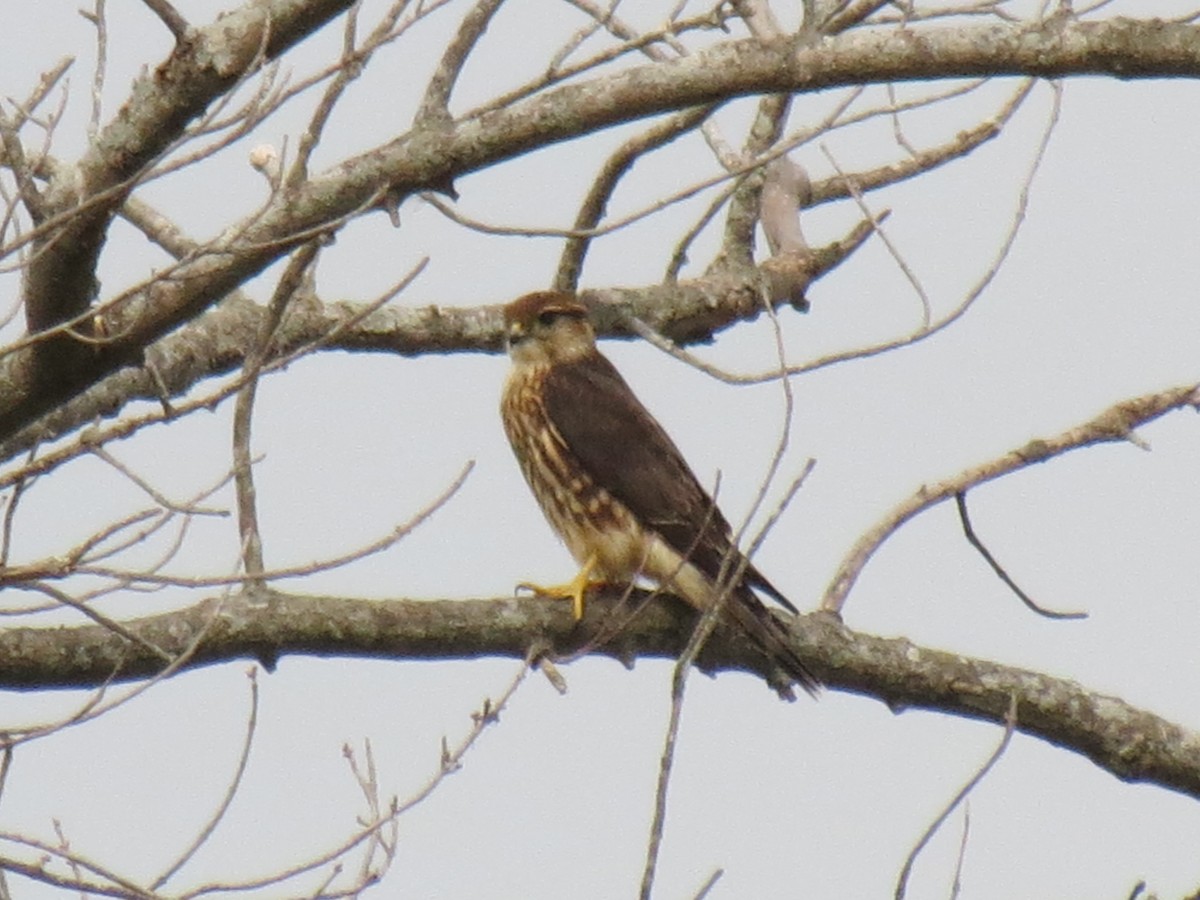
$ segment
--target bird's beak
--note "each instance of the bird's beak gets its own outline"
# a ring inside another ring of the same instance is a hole
[[[510,348],[515,346],[522,342],[528,335],[522,324],[515,322],[509,325],[506,336],[506,347]]]

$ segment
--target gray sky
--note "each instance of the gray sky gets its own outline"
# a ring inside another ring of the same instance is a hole
[[[817,467],[755,560],[801,609],[811,609],[856,535],[921,485],[1088,419],[1115,401],[1194,380],[1200,335],[1196,84],[1077,79],[1065,85],[1061,117],[1032,189],[1027,219],[1006,265],[969,314],[948,332],[911,348],[796,378],[790,451],[771,503],[811,456]],[[1018,582],[1045,607],[1088,610],[1086,622],[1053,622],[1030,615],[964,542],[952,507],[939,507],[910,522],[870,563],[845,608],[850,628],[1068,677],[1194,728],[1200,727],[1195,647],[1200,636],[1198,417],[1176,412],[1140,432],[1151,452],[1126,444],[1085,449],[972,492],[973,523]],[[392,551],[285,587],[291,590],[377,597],[502,597],[520,580],[559,581],[574,567],[538,513],[504,442],[495,405],[507,364],[501,357],[402,358],[334,353],[303,360],[262,383],[253,437],[267,564],[279,566],[337,555],[380,536],[432,500],[470,458],[477,467],[457,498]],[[922,712],[893,713],[874,700],[834,691],[786,705],[749,675],[694,676],[689,684],[656,897],[690,897],[720,867],[714,897],[889,896],[909,847],[1002,737],[997,726]],[[381,897],[630,897],[639,882],[669,701],[670,665],[586,660],[563,668],[570,690],[562,697],[535,672],[458,772],[400,822],[400,850]],[[244,786],[223,825],[179,883],[262,875],[337,844],[364,807],[341,750],[371,740],[384,795],[410,796],[437,768],[442,737],[456,741],[483,699],[500,693],[518,670],[515,662],[401,663],[286,658],[272,674],[259,673],[260,721]],[[181,674],[98,720],[19,751],[0,804],[0,830],[53,838],[56,818],[76,851],[136,876],[162,869],[188,842],[220,798],[237,758],[248,707],[247,662]],[[1124,896],[1141,878],[1166,898],[1200,886],[1200,810],[1194,801],[1151,786],[1126,785],[1073,754],[1021,735],[971,798],[964,898]],[[892,208],[887,230],[940,312],[951,309],[984,273],[1004,235],[1053,101],[1041,84],[1005,134],[964,161],[869,197],[873,209]],[[427,254],[430,266],[398,303],[495,304],[549,284],[560,246],[556,240],[478,236],[410,199],[395,230],[378,214],[345,229],[319,265],[324,299],[370,300]],[[744,517],[783,424],[780,386],[727,387],[641,343],[603,346],[708,484],[720,473],[722,506],[733,521]],[[811,290],[812,312],[779,314],[790,362],[916,329],[921,303],[878,239]],[[495,223],[566,226],[596,164],[627,129],[565,145],[460,180],[460,212]],[[347,99],[314,166],[322,168],[406,128],[429,62],[463,7],[457,4],[377,61]],[[267,186],[245,161],[254,144],[294,145],[313,98],[306,98],[204,167],[148,185],[143,196],[202,238],[262,201]],[[93,32],[70,6],[10,8],[0,43],[1,93],[20,97],[63,53],[75,54],[69,109],[54,152],[77,155],[88,110]],[[101,463],[82,461],[34,487],[17,521],[17,558],[52,553],[144,500]],[[149,481],[182,499],[229,469],[229,409],[142,434],[113,451]],[[531,73],[581,21],[564,4],[513,1],[497,18],[459,101],[468,105]],[[653,284],[677,235],[705,206],[701,198],[598,242],[583,274],[585,286]],[[106,120],[142,65],[155,66],[169,47],[162,25],[139,3],[111,3]],[[617,214],[714,171],[703,144],[689,138],[633,174],[609,210]],[[972,99],[906,119],[906,136],[920,147],[945,139],[995,110],[1014,85],[996,84]],[[909,897],[948,897],[964,818],[959,810],[917,862]],[[772,334],[766,321],[737,328],[697,354],[737,372],[772,366]],[[122,226],[104,254],[102,295],[142,278],[166,258]],[[236,527],[223,521],[198,523],[176,569],[223,573],[236,562]],[[863,167],[900,156],[883,120],[825,139],[841,167]],[[0,694],[0,728],[52,716],[82,702],[84,694]],[[860,215],[850,203],[818,208],[802,220],[813,244],[835,237]],[[287,61],[298,75],[336,54],[341,32],[330,28]],[[836,102],[824,95],[798,101],[791,124],[815,120]],[[166,592],[120,600],[123,615],[170,607]],[[742,103],[718,118],[737,142],[750,107]],[[818,177],[831,167],[816,146],[793,154]],[[192,21],[207,22],[216,5],[178,2]],[[700,272],[717,242],[710,233],[690,254]],[[49,897],[48,890],[19,882],[14,897]],[[264,299],[279,267],[250,289]],[[0,275],[6,304],[18,282]]]

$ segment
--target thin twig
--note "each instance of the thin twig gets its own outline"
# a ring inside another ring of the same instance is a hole
[[[405,0],[396,0],[382,16],[376,26],[361,45],[357,45],[357,21],[363,0],[356,0],[347,13],[347,18],[343,33],[342,53],[338,62],[332,70],[333,78],[319,101],[299,142],[296,161],[292,165],[284,182],[290,190],[298,190],[308,178],[308,165],[312,154],[318,144],[336,105],[352,82],[359,77],[375,53],[393,40],[423,13],[419,11],[414,19],[398,25],[398,20],[410,4]],[[290,96],[285,94],[281,102]]]
[[[847,189],[865,218],[876,222],[876,232],[899,268],[911,285],[919,298],[922,312],[920,330],[916,333],[920,334],[930,331],[933,316],[931,303],[928,294],[920,280],[908,264],[901,252],[888,236],[882,222],[878,221],[875,215],[867,204],[861,191],[852,178],[845,174],[828,148],[823,143],[820,149],[839,177],[843,179]]]
[[[714,600],[702,614],[692,630],[687,643],[673,666],[672,675],[670,712],[654,797],[654,809],[639,895],[640,900],[649,900],[652,891],[665,824],[667,795],[671,776],[687,678],[695,658],[713,630],[736,577],[727,572],[732,554],[724,559],[714,586]],[[720,476],[718,471],[716,484],[711,492],[712,502],[706,514],[706,519],[697,530],[697,543],[708,526],[708,521],[717,511],[716,500],[719,496]],[[679,564],[680,569],[694,550],[694,545],[684,553]],[[651,597],[658,595],[663,589],[661,585],[656,587]],[[669,584],[669,578],[662,581]]]
[[[101,446],[92,444],[87,446],[88,452],[105,462],[144,492],[164,509],[182,515],[226,516],[228,513],[223,509],[199,507],[176,503],[156,489],[153,485],[139,475]]]
[[[679,726],[682,711],[687,669],[699,648],[699,644],[706,636],[699,626],[709,619],[715,625],[715,617],[703,616],[692,634],[687,646],[673,670],[670,712],[667,729],[660,761],[654,800],[653,816],[639,892],[639,900],[650,900],[665,826],[667,794],[672,771]]]
[[[78,890],[84,895],[97,894],[104,896],[142,900],[155,900],[156,895],[147,892],[133,880],[119,875],[113,871],[69,849],[59,830],[59,843],[54,844],[11,832],[0,832],[0,842],[9,842],[38,851],[42,855],[34,864],[8,857],[0,857],[0,869],[23,875],[35,881],[63,888]],[[73,871],[79,873],[74,877],[61,877],[47,871],[47,865],[52,859],[60,860]],[[103,880],[99,883],[84,879],[83,871]]]
[[[789,446],[794,413],[794,395],[791,381],[787,376],[788,363],[782,328],[770,297],[764,295],[761,299],[763,308],[771,324],[776,358],[779,384],[783,403],[782,416],[782,426],[764,477],[759,480],[759,485],[743,524],[735,536],[735,543],[739,543],[751,519],[765,502],[768,491],[779,471]],[[786,496],[784,507],[799,488],[814,465],[814,461],[810,459]],[[751,553],[765,537],[774,521],[772,517],[755,538]],[[776,518],[783,510],[781,506],[775,513]]]
[[[920,513],[968,489],[1073,450],[1100,443],[1134,440],[1134,429],[1171,411],[1188,406],[1200,409],[1200,384],[1190,384],[1118,402],[1089,421],[1049,438],[1035,439],[991,461],[969,468],[946,480],[922,487],[861,536],[842,562],[826,590],[821,606],[823,610],[840,613],[851,590],[862,570],[879,547],[906,522]]]
[[[362,73],[364,60],[359,57],[356,48],[357,22],[363,0],[357,0],[347,11],[343,35],[343,48],[337,71],[315,108],[307,127],[299,139],[296,158],[283,182],[289,191],[298,190],[308,178],[308,165],[312,154],[319,143],[325,127],[338,101],[344,93],[350,82]],[[398,11],[394,6],[391,11],[398,15]]]
[[[156,656],[168,664],[173,660],[169,653],[132,631],[119,622],[78,601],[63,591],[43,582],[26,582],[8,586],[12,588],[34,591],[50,597],[64,606],[74,609],[93,621],[120,637]]]
[[[24,125],[25,121],[32,118],[35,111],[58,83],[69,68],[73,65],[75,58],[71,56],[65,56],[56,64],[40,76],[38,84],[27,98],[17,106],[17,111],[12,120],[13,127],[19,129]]]
[[[948,141],[873,169],[855,172],[852,176],[856,185],[864,192],[910,179],[967,155],[978,147],[999,136],[1038,82],[1034,79],[1025,79],[996,113],[973,127],[961,131]],[[835,112],[839,114],[823,131],[813,134],[811,129],[789,137],[783,143],[789,150],[808,142],[823,134],[868,122],[881,116],[891,116],[902,111],[924,109],[976,92],[988,83],[987,79],[978,79],[950,89],[935,91],[909,101],[873,107],[854,114],[845,113],[850,103],[843,102]],[[850,193],[843,178],[836,175],[813,183],[810,205],[814,206],[849,197]],[[847,99],[856,99],[865,93],[865,87],[854,88]]]
[[[270,91],[275,70],[268,68],[258,92],[226,121],[219,120],[220,115],[241,93],[240,88],[259,73],[269,47],[270,23],[269,16],[255,54],[236,81],[218,97],[200,119],[162,147],[155,157],[123,180],[81,198],[79,202],[49,217],[18,239],[0,247],[0,260],[34,241],[38,242],[39,253],[45,253],[66,233],[64,226],[121,201],[137,186],[189,166],[218,152],[251,130],[278,108],[277,97]],[[232,131],[213,143],[185,155],[173,157],[174,152],[203,134],[232,127]],[[47,328],[37,336],[58,334],[67,323],[63,321],[54,328]],[[98,307],[84,311],[89,319]],[[12,352],[14,345],[4,347],[4,353]],[[85,11],[80,11],[86,18],[91,16]]]
[[[951,887],[950,900],[957,900],[961,896],[962,876],[969,839],[971,818],[970,811],[970,804],[968,799],[964,804],[963,824],[955,866],[954,879]]]
[[[247,355],[243,367],[244,384],[237,394],[232,425],[233,467],[237,504],[239,533],[243,549],[244,570],[250,585],[261,586],[264,568],[261,533],[259,529],[256,496],[249,443],[253,407],[262,367],[271,354],[270,348],[288,305],[301,289],[307,275],[320,250],[320,240],[313,240],[302,246],[292,257],[278,283],[265,316],[255,345]]]
[[[852,4],[844,4],[843,8],[827,18],[825,22],[819,24],[823,32],[829,34],[835,34],[846,30],[860,23],[873,13],[892,2],[892,0],[858,0]]]
[[[604,21],[593,18],[569,36],[560,47],[551,57],[546,65],[544,79],[550,80],[559,77],[563,66],[573,53],[577,50],[590,38],[601,30],[604,26]],[[609,18],[614,15],[622,0],[608,0],[608,7],[605,13],[605,18]]]
[[[1021,601],[1031,611],[1050,619],[1084,619],[1089,615],[1085,612],[1061,612],[1043,608],[1034,601],[1017,585],[978,537],[970,521],[966,501],[966,491],[959,491],[954,494],[960,519],[966,539],[980,554],[1000,579]]]
[[[664,146],[703,122],[716,110],[715,105],[688,109],[667,118],[627,141],[609,156],[598,173],[576,216],[574,229],[578,232],[595,228],[601,220],[608,202],[620,181],[638,159],[649,152]],[[553,285],[560,290],[574,290],[577,286],[590,242],[588,237],[576,234],[567,238],[559,262]]]
[[[919,153],[903,132],[896,95],[894,82],[889,82],[886,86],[889,103],[893,108],[890,117],[894,139],[898,145],[908,153],[910,157],[916,157]]]
[[[13,524],[15,520],[16,511],[25,490],[32,480],[22,478],[16,482],[8,498],[3,518],[2,527],[0,531],[0,571],[7,569],[12,545]],[[33,457],[35,450],[30,450],[29,457]]]
[[[214,625],[221,619],[230,589],[226,588],[214,603],[210,603],[199,626],[192,629],[191,638],[168,664],[150,677],[114,699],[105,702],[106,693],[121,673],[126,661],[123,654],[117,659],[108,675],[77,710],[56,722],[39,726],[27,728],[18,733],[13,729],[8,730],[8,744],[15,745],[36,740],[95,719],[135,699],[186,666],[209,637]]]
[[[232,472],[221,475],[215,482],[200,490],[180,505],[179,509],[147,510],[91,537],[82,545],[65,556],[70,564],[63,574],[69,574],[72,566],[79,564],[93,565],[102,560],[116,557],[126,550],[144,543],[153,535],[178,518],[182,519],[180,533],[176,540],[178,545],[193,516],[198,514],[201,502],[209,499],[232,479]],[[150,523],[146,528],[129,534],[120,541],[105,548],[102,543],[117,535],[120,530],[148,519]],[[157,571],[172,559],[178,547],[167,549],[158,562],[148,562],[142,565],[142,571],[150,572]],[[223,517],[229,515],[226,510],[204,510],[209,514]],[[103,592],[93,592],[92,597],[98,596]]]
[[[499,722],[499,717],[530,671],[533,661],[532,656],[527,656],[508,686],[495,701],[485,698],[479,710],[471,714],[472,726],[465,737],[451,749],[443,738],[442,753],[438,769],[425,784],[405,800],[396,804],[393,816],[397,817],[419,805],[451,774],[460,770],[465,756],[489,727]]]
[[[243,374],[211,393],[167,409],[136,416],[123,417],[106,425],[90,429],[76,441],[46,453],[19,468],[0,475],[0,488],[8,487],[24,478],[45,474],[84,453],[93,445],[101,445],[129,437],[147,426],[178,418],[202,410],[211,410],[220,402],[237,393],[247,381]],[[263,366],[260,375],[286,367],[292,362],[336,340],[339,335],[356,326],[409,287],[429,263],[427,257],[422,259],[385,292],[356,310],[355,314],[338,322],[326,331]]]
[[[461,21],[453,37],[447,44],[438,66],[428,84],[416,117],[418,126],[430,127],[450,122],[449,100],[455,84],[469,56],[484,33],[503,0],[478,0]]]
[[[146,6],[154,12],[172,33],[177,43],[182,42],[189,36],[190,27],[187,21],[174,7],[168,0],[143,0]]]
[[[96,45],[97,57],[92,82],[91,98],[92,102],[90,115],[87,128],[89,142],[95,142],[99,132],[103,108],[103,94],[107,70],[108,37],[106,11],[106,0],[94,0],[94,9],[89,13],[85,13],[85,17],[93,24],[96,30]]]
[[[688,260],[688,249],[732,196],[737,186],[735,182],[721,189],[696,220],[680,238],[670,256],[662,281],[667,284],[677,284],[681,270]]]
[[[264,570],[257,580],[264,582],[304,576],[341,567],[387,549],[396,544],[433,515],[453,497],[462,486],[474,467],[474,460],[469,460],[446,488],[426,506],[405,522],[395,527],[391,532],[369,544],[342,555],[300,565]],[[78,566],[75,573],[119,579],[134,585],[168,585],[193,588],[241,584],[247,580],[244,575],[226,575],[200,576],[164,575],[142,571],[128,571],[96,566]]]
[[[811,458],[756,537],[748,555],[733,552],[723,561],[721,571],[716,580],[714,600],[700,618],[673,669],[670,714],[660,762],[651,827],[640,889],[640,900],[650,900],[663,836],[665,829],[667,796],[672,772],[687,678],[696,658],[719,621],[730,595],[741,582],[750,557],[804,482],[815,463]],[[789,380],[782,374],[786,369],[786,359],[781,332],[776,321],[776,349],[779,357],[780,379],[784,400],[784,424],[765,477],[761,479],[759,488],[746,519],[747,523],[764,501],[767,491],[779,469],[788,446],[792,419],[793,397]],[[735,537],[735,546],[746,526],[742,526]]]
[[[695,895],[694,900],[705,900],[724,874],[724,869],[718,868],[713,872]]]
[[[78,860],[71,852],[70,842],[59,818],[55,817],[52,820],[52,826],[58,841],[57,846],[71,873],[72,878],[81,883],[84,877]]]
[[[241,785],[248,762],[256,731],[259,700],[256,670],[252,668],[246,672],[250,686],[250,707],[241,752],[231,780],[221,801],[211,817],[192,842],[175,861],[151,884],[151,889],[156,891],[165,885],[199,850],[210,838],[226,814]]]
[[[996,255],[981,277],[954,308],[929,326],[897,338],[891,338],[872,345],[839,351],[790,367],[787,372],[791,376],[802,375],[848,361],[868,358],[922,342],[949,328],[969,312],[1004,264],[1024,220],[1033,181],[1043,158],[1058,117],[1057,102],[1024,181],[1009,228]],[[723,382],[731,384],[757,384],[773,380],[779,375],[776,369],[750,373],[732,373],[706,363],[646,328],[645,333],[634,324],[635,330],[663,350]],[[950,161],[997,133],[995,122],[981,125],[972,135],[961,135],[952,144],[934,151],[922,164],[935,165]],[[923,170],[918,166],[900,165],[876,170],[871,178],[882,178],[886,184],[909,177]],[[1027,94],[1031,81],[1020,89],[1001,112],[1003,117],[1010,116]],[[813,184],[814,204],[832,198],[828,181]],[[872,227],[888,218],[885,210],[871,223]],[[839,177],[838,184],[845,187]]]
[[[14,123],[0,112],[0,141],[7,165],[11,169],[16,184],[19,196],[35,226],[43,222],[47,212],[45,202],[34,178],[33,169],[28,160]],[[27,259],[21,259],[21,265],[27,265]]]
[[[0,795],[2,795],[4,790],[7,786],[9,774],[14,754],[14,746],[7,741],[7,735],[4,735],[4,739],[0,753]]]
[[[378,774],[371,742],[369,738],[364,740],[365,771],[359,766],[356,756],[348,744],[343,747],[343,753],[368,805],[369,815],[364,824],[390,823],[389,833],[385,836],[383,827],[373,833],[364,854],[358,876],[358,884],[364,885],[378,881],[394,862],[397,845],[398,822],[393,813],[397,803],[394,797],[386,809],[381,801]],[[373,866],[376,848],[381,851],[383,858],[377,870]]]
[[[1005,728],[998,746],[980,768],[957,793],[929,826],[909,853],[899,875],[894,895],[895,900],[903,900],[906,894],[908,879],[916,859],[941,826],[957,807],[983,779],[1004,754],[1016,729],[1017,721],[1017,696],[1013,693],[1008,712],[1005,718]]]
[[[602,52],[586,63],[552,73],[560,80],[607,58],[614,58],[636,48],[649,59],[660,62],[687,56],[689,49],[677,36],[695,29],[726,29],[728,19],[734,15],[731,6],[719,2],[709,12],[690,19],[669,18],[663,27],[655,31],[640,32],[614,14],[589,0],[567,0],[570,4],[589,16],[611,34],[624,43],[614,51]],[[725,141],[715,123],[709,120],[700,129],[718,162],[726,169],[737,167],[739,161],[738,155]],[[487,108],[494,108],[523,96],[514,92],[490,103]],[[532,93],[531,86],[525,89],[525,93]]]

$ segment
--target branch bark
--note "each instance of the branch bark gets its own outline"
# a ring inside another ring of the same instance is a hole
[[[670,599],[648,603],[604,645],[588,646],[619,615],[628,614],[618,595],[592,597],[582,623],[574,623],[569,606],[532,598],[421,601],[400,599],[376,600],[294,595],[272,591],[203,602],[186,610],[125,622],[144,642],[137,645],[98,624],[61,628],[12,628],[0,633],[0,686],[5,688],[92,687],[114,679],[124,681],[153,677],[165,667],[162,658],[146,649],[148,645],[178,656],[203,635],[186,668],[255,657],[270,669],[281,655],[428,660],[463,660],[497,656],[523,659],[538,641],[565,653],[582,649],[630,664],[639,657],[673,659],[682,651],[696,616]],[[1090,692],[1074,682],[987,661],[851,631],[829,614],[817,613],[795,618],[791,629],[798,650],[827,687],[877,698],[894,710],[927,709],[1004,724],[1015,696],[1018,730],[1082,755],[1124,781],[1149,783],[1200,798],[1200,735],[1116,698]],[[704,671],[742,670],[769,677],[769,663],[734,631],[719,629],[701,651],[696,664]]]
[[[291,249],[313,231],[373,208],[385,200],[452,183],[455,177],[522,154],[531,149],[651,115],[748,94],[810,91],[865,82],[1012,74],[1050,77],[1074,74],[1106,74],[1118,77],[1200,76],[1200,26],[1154,20],[1074,21],[1053,17],[1039,23],[891,29],[846,33],[801,49],[788,42],[731,41],[682,59],[655,63],[556,87],[509,107],[458,120],[450,128],[418,129],[346,162],[281,197],[221,255],[200,258],[182,266],[170,284],[161,283],[114,306],[105,322],[111,339],[57,370],[52,391],[37,376],[38,344],[10,355],[0,368],[0,434],[9,436],[67,397],[73,396],[134,359],[143,347],[192,318]],[[88,196],[129,170],[129,165],[113,168],[117,159],[143,160],[166,139],[130,138],[155,121],[172,134],[223,81],[238,75],[232,57],[207,80],[208,92],[175,84],[192,102],[165,105],[155,83],[179,77],[172,60],[139,83],[118,120],[122,128],[110,128],[81,165]],[[267,53],[275,52],[346,5],[346,0],[276,2],[264,5],[273,11]],[[68,306],[91,294],[94,284],[89,255],[99,251],[101,232],[93,228],[69,250],[73,257],[45,270],[71,289],[61,296]],[[294,31],[282,33],[278,15],[292,14]],[[31,274],[30,295],[44,296]]]
[[[842,562],[826,590],[821,605],[823,610],[840,614],[855,582],[876,550],[905,523],[920,513],[963,492],[1029,466],[1047,461],[1066,452],[1104,442],[1136,441],[1135,429],[1177,409],[1185,407],[1200,408],[1200,384],[1188,384],[1118,402],[1087,422],[1048,438],[1038,438],[993,460],[967,469],[943,481],[924,485],[861,536]]]
[[[804,292],[808,285],[846,260],[872,233],[871,223],[862,223],[842,239],[804,254],[775,258],[762,268],[727,271],[679,284],[582,291],[581,295],[594,306],[597,331],[604,337],[633,337],[636,332],[628,323],[633,316],[680,345],[708,341],[721,331],[762,314],[763,290],[779,305]],[[180,396],[204,378],[229,372],[241,365],[262,327],[265,309],[247,298],[235,295],[147,349],[145,366],[123,368],[0,443],[0,461],[6,461],[40,443],[51,441],[102,417],[114,415],[132,400]],[[393,353],[406,356],[458,352],[502,352],[504,337],[499,306],[410,308],[390,305],[372,309],[370,303],[305,301],[294,304],[276,336],[271,359],[284,357],[318,341],[321,349]],[[49,468],[54,459],[44,455],[38,465]]]
[[[61,168],[51,180],[40,215],[36,215],[41,231],[22,286],[28,332],[35,334],[75,320],[88,309],[97,292],[96,267],[113,215],[148,167],[171,147],[212,101],[236,85],[256,64],[281,54],[350,4],[350,0],[274,0],[249,4],[205,28],[189,32],[162,64],[136,81],[126,103],[92,143],[77,165]],[[68,332],[56,333],[15,355],[8,373],[16,378],[35,408],[47,409],[95,381],[97,377],[137,357],[146,342],[118,340],[99,349],[91,344],[92,326],[86,320],[75,327],[85,341]]]

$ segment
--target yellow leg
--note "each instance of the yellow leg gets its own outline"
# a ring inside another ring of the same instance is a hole
[[[528,582],[518,583],[518,588],[529,590],[541,596],[559,599],[570,599],[572,603],[573,617],[577,621],[583,617],[584,609],[584,597],[588,588],[593,582],[590,575],[597,565],[598,559],[593,555],[586,561],[572,581],[563,584],[547,587]]]

